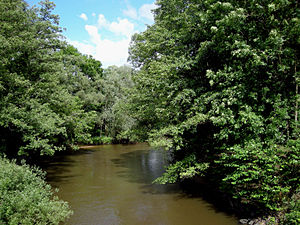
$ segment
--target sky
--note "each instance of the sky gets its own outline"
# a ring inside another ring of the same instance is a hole
[[[128,52],[128,48],[131,38],[134,33],[145,31],[147,25],[153,25],[153,15],[150,11],[155,8],[154,0],[68,0],[52,0],[56,6],[53,13],[60,15],[60,26],[67,29],[63,33],[67,41],[78,49],[81,53],[91,55],[102,63],[103,67],[106,68],[111,65],[115,65],[119,66],[127,64]],[[37,5],[40,0],[25,0],[30,6]]]

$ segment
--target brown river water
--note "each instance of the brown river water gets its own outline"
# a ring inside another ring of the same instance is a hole
[[[59,188],[58,196],[62,199],[69,202],[74,214],[66,223],[72,225],[234,225],[238,224],[238,220],[233,216],[216,209],[214,205],[206,201],[201,197],[193,197],[182,190],[181,186],[177,184],[167,185],[152,184],[153,180],[161,175],[168,160],[165,151],[161,150],[152,150],[147,144],[137,144],[133,145],[105,145],[101,146],[85,147],[74,154],[63,156],[57,156],[54,161],[46,163],[47,179],[52,186]]]

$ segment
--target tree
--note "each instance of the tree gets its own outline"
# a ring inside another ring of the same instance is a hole
[[[74,65],[62,53],[67,52],[68,48],[61,34],[61,29],[58,25],[58,16],[51,14],[54,4],[48,0],[41,2],[39,8],[31,8],[22,0],[13,1],[7,0],[0,0],[0,20],[1,24],[0,35],[1,44],[0,49],[0,126],[1,138],[0,143],[1,151],[9,156],[24,155],[30,156],[47,154],[52,155],[56,151],[75,147],[75,143],[86,141],[91,137],[89,133],[94,123],[95,113],[88,107],[87,97],[83,97],[78,94],[84,87],[84,83],[90,84],[90,80],[94,80],[102,74],[101,63],[79,53],[73,58],[81,63]],[[81,84],[75,95],[70,87],[66,88],[66,81],[71,77],[76,77],[74,71],[80,71],[77,77]]]
[[[86,121],[90,128],[88,132],[87,132],[89,136],[94,136],[98,134],[97,130],[99,129],[100,124],[99,120],[100,114],[103,110],[103,108],[105,97],[103,94],[103,69],[101,68],[102,64],[91,56],[83,55],[74,47],[70,45],[68,45],[58,53],[63,60],[65,70],[67,71],[66,75],[62,81],[62,85],[67,89],[70,94],[77,97],[80,101],[82,105],[81,108],[88,114],[82,121]],[[80,139],[81,143],[88,143],[90,144],[92,140],[89,138]]]
[[[132,115],[137,120],[136,133],[146,131],[146,135],[142,136],[154,144],[166,146],[174,151],[175,161],[167,170],[160,182],[174,182],[199,175],[210,177],[225,191],[243,202],[272,210],[283,210],[285,202],[298,193],[299,175],[299,131],[298,120],[293,118],[297,114],[299,97],[297,89],[299,82],[299,20],[299,6],[297,1],[233,1],[158,0],[155,12],[155,23],[144,32],[133,36],[130,51],[130,61],[138,70],[133,78],[136,83],[130,100]]]
[[[120,67],[115,66],[111,66],[104,70],[103,89],[103,94],[105,98],[103,102],[103,110],[101,113],[99,118],[101,122],[101,135],[112,137],[116,141],[121,141],[121,139],[128,139],[128,136],[124,133],[128,132],[134,123],[134,121],[128,114],[126,108],[128,93],[129,89],[133,87],[133,82],[131,78],[132,70],[129,66],[124,65]]]

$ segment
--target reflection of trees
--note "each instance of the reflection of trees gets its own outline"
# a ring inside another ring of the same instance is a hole
[[[164,171],[167,164],[167,160],[168,158],[166,152],[161,150],[140,150],[132,152],[126,153],[121,154],[120,158],[112,160],[117,166],[122,167],[127,169],[119,173],[120,176],[125,177],[128,181],[132,182],[141,183],[149,185],[157,178],[162,175]]]

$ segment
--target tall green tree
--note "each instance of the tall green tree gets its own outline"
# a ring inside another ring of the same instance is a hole
[[[101,128],[101,135],[112,137],[116,141],[120,141],[123,139],[127,139],[130,137],[125,133],[129,132],[135,121],[128,113],[126,108],[129,91],[133,86],[133,82],[131,77],[133,72],[131,67],[125,65],[119,67],[115,66],[111,66],[104,70],[103,88],[102,92],[105,97],[103,104],[103,110],[101,113],[99,118],[102,125]]]
[[[89,123],[90,129],[88,133],[89,136],[93,136],[97,135],[97,131],[101,125],[100,126],[99,120],[100,114],[103,110],[103,108],[105,97],[103,94],[103,71],[101,62],[96,60],[90,56],[84,55],[79,52],[76,48],[70,45],[68,45],[58,53],[62,59],[66,71],[66,76],[63,77],[62,84],[68,92],[72,95],[77,97],[82,103],[81,107],[85,113],[90,113],[81,121],[90,121]],[[86,143],[91,143],[91,138],[86,138],[81,140],[81,142]]]
[[[53,154],[57,151],[63,150],[69,147],[74,147],[75,142],[80,142],[89,138],[89,132],[96,114],[91,111],[86,110],[88,104],[80,96],[73,93],[70,88],[66,88],[66,80],[75,75],[74,70],[70,69],[71,65],[70,60],[66,65],[67,57],[60,53],[66,51],[68,47],[63,40],[58,16],[51,13],[55,5],[48,0],[41,2],[39,7],[29,7],[24,0],[0,0],[0,7],[0,127],[1,137],[0,141],[1,151],[10,156],[25,155]],[[97,63],[96,72],[92,70],[93,59],[79,55],[82,63],[76,67],[80,71],[81,80],[94,80],[97,73],[102,73],[101,64]]]
[[[130,61],[139,70],[133,78],[136,82],[130,101],[131,110],[137,122],[136,133],[154,144],[166,146],[174,151],[175,161],[159,181],[163,183],[176,181],[200,175],[211,177],[223,190],[242,201],[273,210],[283,210],[285,203],[299,192],[299,153],[300,149],[298,111],[299,94],[298,89],[299,81],[300,13],[298,0],[278,1],[243,1],[229,0],[225,1],[203,0],[157,0],[158,8],[154,11],[155,23],[144,32],[133,36],[130,51]]]

